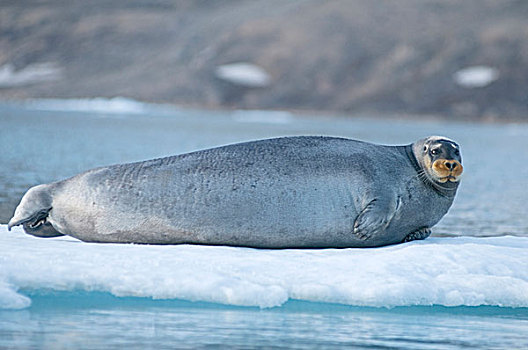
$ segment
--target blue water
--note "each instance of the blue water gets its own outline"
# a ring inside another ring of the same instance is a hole
[[[435,236],[528,236],[528,217],[525,210],[528,197],[528,125],[485,125],[437,121],[395,120],[288,115],[259,112],[232,112],[192,111],[153,107],[134,113],[112,113],[46,110],[17,104],[0,104],[0,223],[6,223],[24,191],[36,184],[58,180],[96,166],[154,158],[239,141],[275,136],[309,134],[342,136],[389,144],[405,144],[427,135],[438,134],[449,136],[461,144],[466,173],[454,205],[447,216],[434,229]],[[385,308],[364,308],[332,304],[289,301],[280,307],[267,309],[228,306],[175,300],[153,300],[146,298],[121,298],[98,292],[60,292],[48,290],[22,290],[32,301],[31,307],[20,310],[0,310],[0,349],[111,349],[136,348],[140,349],[265,348],[317,349],[334,348],[391,349],[528,349],[528,309],[495,307],[445,307],[437,306]]]
[[[25,311],[0,311],[0,337],[4,348],[31,349],[70,349],[74,348],[93,349],[135,348],[140,349],[200,349],[222,347],[234,349],[262,348],[293,349],[349,348],[366,349],[523,349],[528,348],[528,309],[517,309],[494,307],[401,307],[392,309],[364,308],[339,305],[291,301],[278,308],[266,309],[235,307],[173,300],[169,301],[157,301],[141,298],[118,298],[104,293],[90,293],[26,292],[32,297],[33,305]]]

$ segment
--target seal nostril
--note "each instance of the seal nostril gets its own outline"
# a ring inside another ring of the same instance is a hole
[[[445,165],[449,170],[454,170],[456,167],[456,163],[452,162],[446,162]]]

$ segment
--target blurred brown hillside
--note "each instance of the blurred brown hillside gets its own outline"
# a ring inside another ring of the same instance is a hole
[[[432,114],[453,118],[508,119],[528,119],[528,1],[466,0],[333,1],[297,0],[236,1],[232,0],[199,1],[131,0],[100,1],[64,0],[34,1],[0,1],[0,99],[39,97],[106,97],[123,96],[148,101],[210,107],[311,109],[355,112]],[[238,62],[251,63],[261,68],[267,76],[255,86],[223,79],[218,70],[219,65]]]

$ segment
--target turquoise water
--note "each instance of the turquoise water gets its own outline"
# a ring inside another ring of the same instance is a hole
[[[236,349],[260,348],[291,349],[353,348],[366,349],[523,349],[528,348],[528,309],[516,309],[493,307],[402,307],[391,309],[363,308],[340,305],[291,301],[278,308],[266,309],[236,307],[213,304],[178,301],[157,301],[141,298],[120,298],[100,293],[32,293],[33,305],[28,310],[0,312],[0,333],[4,348],[23,349],[107,349],[126,348],[149,349],[208,349],[218,347]]]
[[[415,121],[292,115],[281,112],[274,113],[241,111],[230,112],[192,111],[152,106],[112,113],[84,110],[61,111],[60,106],[11,104],[0,104],[0,223],[6,223],[23,193],[31,186],[64,178],[96,166],[154,158],[233,142],[275,136],[309,134],[342,136],[389,144],[406,144],[427,135],[440,134],[456,139],[461,145],[466,172],[454,205],[447,216],[435,227],[434,236],[500,236],[509,235],[528,237],[528,219],[526,215],[528,166],[528,125],[485,125],[436,121]],[[31,306],[20,310],[0,310],[0,349],[109,349],[136,348],[140,349],[271,348],[315,349],[333,348],[400,349],[528,349],[528,308],[512,308],[493,306],[468,307],[414,306],[391,308],[370,308],[291,300],[280,306],[265,309],[176,300],[153,300],[149,298],[117,297],[109,293],[39,288],[18,291],[31,298]],[[0,275],[5,251],[0,245]],[[499,265],[490,260],[490,270]]]

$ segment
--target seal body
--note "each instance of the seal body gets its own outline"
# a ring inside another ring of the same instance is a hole
[[[434,187],[424,175],[422,157],[416,154],[423,145],[384,146],[343,138],[306,136],[269,139],[231,145],[148,161],[97,168],[59,182],[32,187],[22,199],[9,226],[23,224],[27,233],[44,237],[69,235],[84,241],[159,244],[179,244],[183,243],[273,248],[372,247],[403,242],[407,238],[429,229],[445,215],[452,203],[456,187],[447,193]]]

